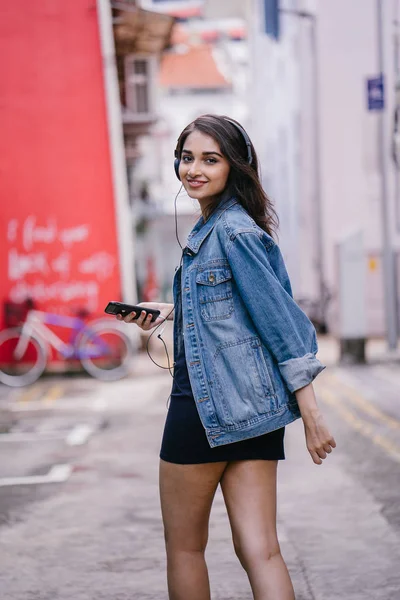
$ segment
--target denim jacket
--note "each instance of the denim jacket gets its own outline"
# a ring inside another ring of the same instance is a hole
[[[174,340],[175,350],[184,339],[186,358],[191,386],[198,411],[211,448],[257,436],[283,427],[301,416],[294,392],[310,383],[325,367],[316,359],[317,346],[315,329],[307,317],[294,301],[288,276],[279,248],[271,237],[259,227],[235,198],[224,199],[206,222],[201,217],[189,235],[182,257],[182,265],[175,274],[173,287],[175,310]]]

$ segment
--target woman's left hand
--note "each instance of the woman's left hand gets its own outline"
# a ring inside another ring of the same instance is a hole
[[[303,419],[306,441],[306,445],[314,463],[318,465],[322,464],[322,462],[332,451],[332,449],[336,447],[336,443],[327,426],[321,413],[317,410]]]

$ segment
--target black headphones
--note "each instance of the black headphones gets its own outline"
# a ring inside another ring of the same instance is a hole
[[[249,137],[243,127],[234,121],[226,117],[222,117],[227,121],[236,127],[236,128],[242,135],[247,147],[247,162],[251,165],[253,161],[251,146],[251,142]],[[175,156],[174,167],[177,178],[180,180],[179,170],[180,160],[179,154],[177,149],[175,149]]]

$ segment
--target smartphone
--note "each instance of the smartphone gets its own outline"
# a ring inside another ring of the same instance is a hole
[[[124,317],[128,315],[129,313],[133,312],[137,313],[133,319],[134,320],[138,319],[142,311],[144,311],[148,314],[151,314],[152,316],[151,322],[154,322],[160,314],[159,310],[152,309],[140,306],[125,304],[120,302],[114,301],[110,301],[104,311],[108,314],[116,315],[120,314]]]

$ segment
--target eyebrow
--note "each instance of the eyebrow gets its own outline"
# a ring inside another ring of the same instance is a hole
[[[214,154],[223,158],[223,157],[220,153],[213,151],[206,151],[201,154],[203,155],[210,155]],[[186,149],[182,149],[182,153],[193,154],[192,151]]]

